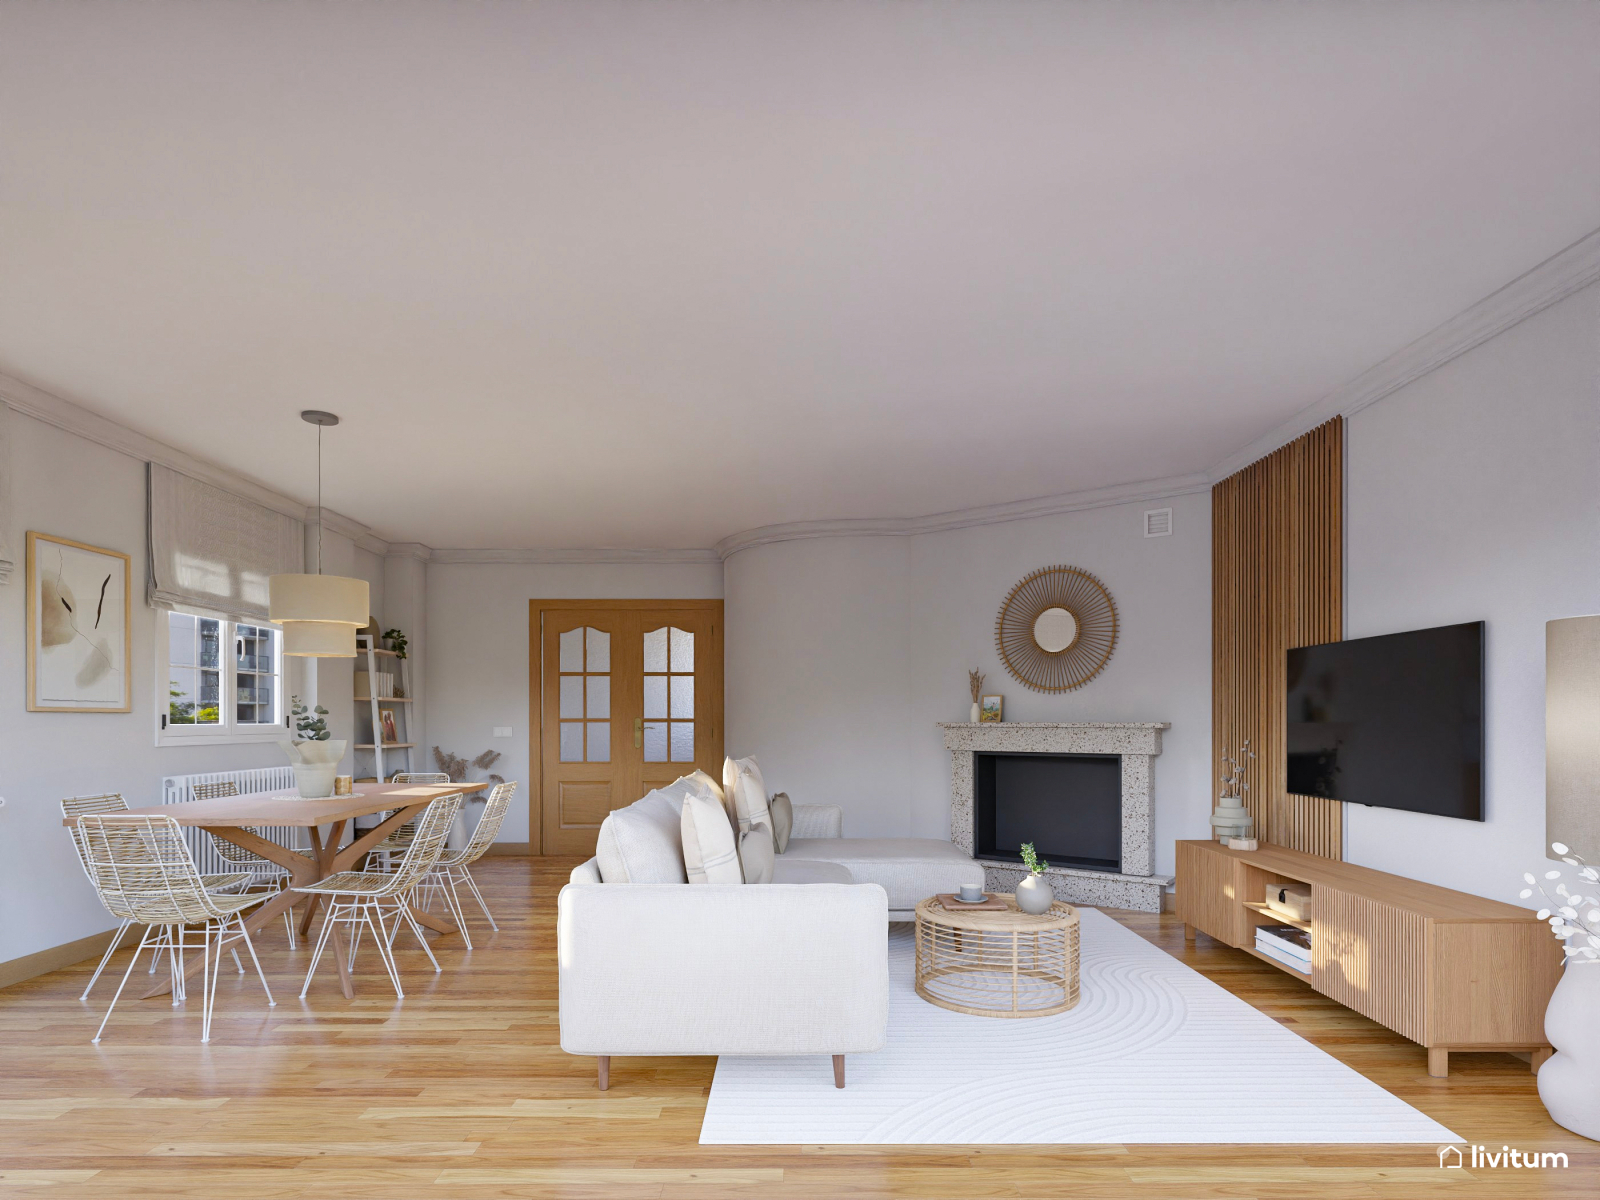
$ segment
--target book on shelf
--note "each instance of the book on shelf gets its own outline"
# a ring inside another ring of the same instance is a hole
[[[1309,958],[1302,958],[1285,950],[1280,945],[1258,937],[1255,948],[1258,952],[1304,974],[1311,974],[1311,963]]]
[[[1308,962],[1311,957],[1311,938],[1309,933],[1295,926],[1283,924],[1256,926],[1255,939],[1258,949],[1270,945],[1273,949]]]

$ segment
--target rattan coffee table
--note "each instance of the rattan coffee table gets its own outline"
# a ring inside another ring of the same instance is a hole
[[[1005,895],[1006,910],[947,911],[936,897],[917,904],[915,990],[926,1001],[953,1011],[980,1016],[1015,1018],[1048,1016],[1074,1008],[1079,998],[1079,917],[1075,907],[1058,901],[1044,914],[1031,915],[1018,910],[1014,896]]]

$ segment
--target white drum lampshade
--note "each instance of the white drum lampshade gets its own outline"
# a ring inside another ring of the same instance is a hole
[[[269,620],[282,626],[284,636],[283,653],[292,656],[317,657],[354,657],[356,653],[356,632],[369,621],[369,584],[364,580],[335,576],[304,574],[281,574],[269,577]]]

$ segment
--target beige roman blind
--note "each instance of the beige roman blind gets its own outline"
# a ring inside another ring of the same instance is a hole
[[[304,536],[302,521],[152,462],[148,466],[148,554],[147,599],[153,608],[196,607],[239,619],[265,621],[268,615],[268,578],[274,574],[303,572]]]

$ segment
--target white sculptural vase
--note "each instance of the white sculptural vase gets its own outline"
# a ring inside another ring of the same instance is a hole
[[[1055,898],[1050,883],[1041,875],[1029,875],[1021,880],[1014,891],[1019,909],[1026,913],[1037,915],[1047,912],[1053,903]]]
[[[299,794],[302,799],[326,798],[333,795],[335,776],[346,747],[346,740],[332,740],[320,741],[304,740],[279,742],[291,762]]]
[[[1568,961],[1550,1000],[1545,1017],[1545,1034],[1556,1053],[1541,1065],[1537,1079],[1538,1092],[1551,1118],[1558,1124],[1585,1137],[1600,1141],[1600,961]]]
[[[1242,797],[1232,796],[1221,796],[1210,820],[1217,841],[1224,841],[1230,837],[1248,838],[1254,835],[1253,818],[1243,804]]]

